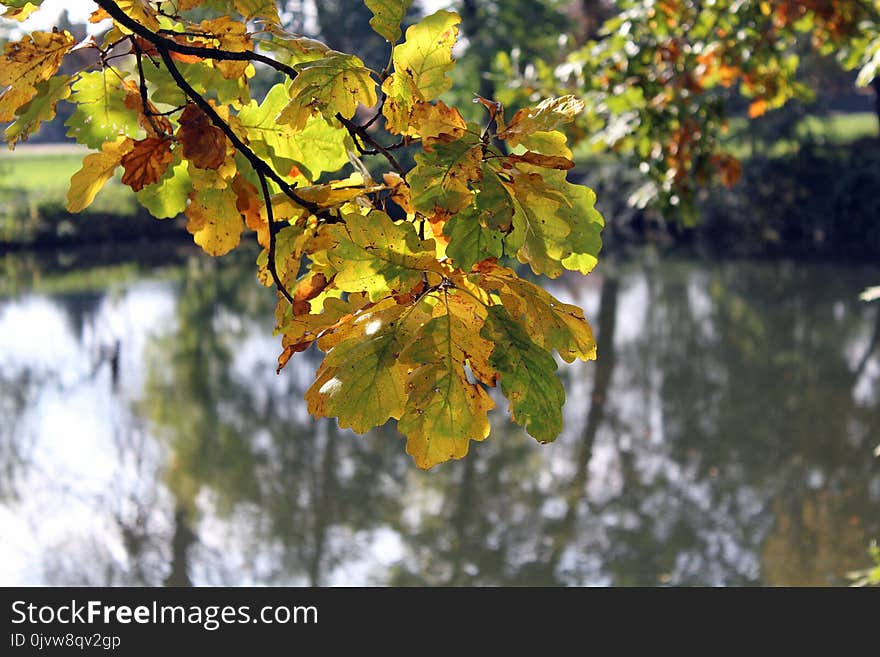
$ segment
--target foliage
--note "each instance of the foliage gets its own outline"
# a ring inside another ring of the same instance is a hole
[[[859,571],[848,573],[848,577],[853,581],[852,585],[857,587],[872,586],[880,586],[880,547],[875,540],[870,546],[869,552],[875,566]]]
[[[502,69],[516,81],[501,99],[510,102],[553,89],[585,96],[587,112],[572,133],[578,141],[587,141],[595,151],[610,150],[623,154],[632,165],[641,169],[649,181],[631,200],[639,207],[656,200],[669,213],[692,223],[696,218],[694,202],[697,188],[715,181],[731,187],[742,175],[740,160],[725,149],[721,139],[727,128],[728,105],[736,93],[748,102],[748,117],[756,118],[794,98],[808,99],[812,91],[797,79],[801,53],[807,49],[834,55],[848,68],[864,66],[859,81],[868,85],[877,73],[880,4],[874,0],[787,0],[772,3],[761,0],[719,0],[710,4],[695,0],[626,0],[617,15],[605,22],[599,39],[585,45],[554,66],[553,62],[537,62],[528,75],[516,71],[511,61],[502,59]]]
[[[391,44],[389,66],[377,73],[356,56],[281,29],[274,3],[213,0],[97,0],[92,22],[112,18],[112,26],[102,37],[77,44],[67,31],[36,32],[5,46],[0,109],[15,122],[7,138],[11,146],[31,133],[61,100],[76,105],[68,124],[71,136],[94,150],[71,180],[68,209],[83,211],[118,170],[141,204],[159,218],[185,213],[189,233],[206,252],[217,257],[237,248],[246,230],[254,232],[262,250],[257,262],[259,280],[278,291],[277,332],[283,336],[279,368],[314,343],[327,354],[306,397],[312,415],[337,417],[340,425],[362,432],[395,418],[417,465],[423,468],[466,455],[470,441],[489,436],[488,411],[496,404],[488,390],[497,386],[509,400],[512,418],[542,443],[553,440],[561,430],[564,394],[555,374],[554,350],[566,361],[595,359],[595,342],[581,309],[560,302],[501,262],[510,257],[553,279],[567,269],[587,273],[596,265],[603,223],[591,190],[565,181],[572,156],[559,127],[574,120],[583,105],[571,96],[545,100],[506,119],[502,105],[480,98],[489,115],[484,125],[465,121],[458,110],[436,99],[452,85],[449,75],[460,19],[455,12],[439,11],[402,31],[399,24],[411,4],[406,0],[369,1],[373,29]],[[94,54],[94,64],[71,76],[57,76],[63,57],[82,48]],[[249,83],[259,65],[282,77],[261,100],[251,97]],[[379,156],[386,167],[381,180],[374,179],[362,158]],[[405,171],[394,152],[414,146],[416,166]],[[387,145],[375,127],[381,124],[399,141]]]

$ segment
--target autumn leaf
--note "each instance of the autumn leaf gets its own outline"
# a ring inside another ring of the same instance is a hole
[[[431,215],[437,207],[453,214],[472,203],[472,193],[469,187],[469,183],[481,177],[482,145],[478,137],[468,133],[464,138],[450,143],[437,143],[431,151],[415,155],[416,165],[407,177],[412,191],[415,208],[420,212]]]
[[[488,309],[487,319],[480,335],[494,345],[490,360],[491,365],[499,372],[502,392],[509,399],[512,418],[540,442],[549,442],[555,439],[562,429],[562,415],[561,410],[565,400],[565,390],[555,373],[557,366],[552,355],[537,345],[529,336],[521,324],[512,319],[503,306],[493,306]]]
[[[451,11],[441,10],[424,18],[407,29],[405,41],[394,48],[393,57],[395,75],[406,75],[411,79],[423,100],[428,101],[436,98],[451,87],[452,81],[447,75],[454,65],[452,57],[452,49],[456,41],[461,20],[458,14]]]
[[[566,362],[572,362],[576,359],[587,361],[596,359],[596,343],[590,326],[585,319],[582,310],[576,306],[563,303],[535,284],[521,278],[512,270],[488,261],[478,266],[479,274],[475,276],[480,287],[487,291],[498,294],[503,304],[513,319],[521,323],[534,341],[544,349],[555,349]]]
[[[188,104],[178,119],[180,127],[177,133],[177,137],[181,144],[183,157],[192,162],[194,166],[204,169],[218,169],[226,159],[227,144],[225,135],[221,130],[212,124],[211,120],[200,108],[193,104]]]
[[[561,170],[568,170],[574,167],[574,162],[566,157],[547,155],[528,151],[521,154],[513,154],[506,157],[507,161],[512,162],[521,162],[547,168]]]
[[[457,266],[465,271],[470,270],[476,263],[489,258],[499,258],[504,252],[504,238],[512,227],[514,208],[510,195],[492,170],[484,165],[484,174],[481,181],[475,185],[476,197],[474,203],[455,214],[446,223],[443,230],[450,240],[445,253],[451,257]]]
[[[38,131],[42,123],[50,121],[55,118],[57,102],[70,97],[70,76],[58,75],[37,84],[36,95],[26,104],[16,110],[16,121],[6,128],[4,136],[11,150],[20,141],[24,141],[32,134]]]
[[[472,353],[487,359],[493,345],[482,337],[473,322],[476,315],[466,307],[475,303],[458,295],[444,294],[434,310],[438,314],[420,328],[409,346],[400,354],[400,361],[415,365],[407,380],[408,395],[403,413],[398,422],[398,430],[407,437],[406,451],[420,468],[427,469],[445,461],[465,457],[471,440],[483,440],[489,435],[490,427],[487,414],[495,405],[481,385],[468,382],[464,367]]]
[[[366,5],[374,15],[370,22],[371,27],[381,36],[391,43],[396,43],[401,37],[400,25],[404,18],[412,0],[365,0]]]
[[[430,240],[420,241],[413,224],[406,222],[394,223],[384,212],[374,210],[367,215],[350,214],[345,217],[345,224],[335,224],[327,227],[327,234],[335,246],[327,253],[328,262],[337,270],[334,283],[338,289],[348,292],[366,291],[373,302],[393,293],[408,290],[420,281],[424,272],[436,268],[434,241]]]
[[[69,128],[66,135],[91,148],[100,148],[105,141],[112,140],[121,135],[137,138],[139,134],[139,96],[134,108],[127,102],[129,91],[125,84],[125,78],[118,77],[108,70],[81,72],[73,84],[70,100],[75,109],[64,124]]]
[[[151,137],[139,141],[135,141],[132,150],[125,154],[121,161],[124,171],[122,178],[122,183],[128,185],[136,192],[151,184],[158,182],[167,169],[173,158],[171,150],[171,139]]]
[[[146,186],[136,194],[138,201],[155,217],[159,219],[176,217],[185,211],[188,197],[192,187],[186,161],[179,161],[167,168],[165,173],[156,183]]]
[[[435,143],[447,143],[458,140],[463,137],[467,128],[467,124],[457,109],[449,107],[439,100],[436,104],[421,102],[417,103],[413,108],[410,119],[411,128],[409,132],[414,136],[421,137],[423,146],[426,151],[430,151]]]
[[[242,108],[238,115],[239,123],[245,131],[252,147],[262,156],[270,158],[279,165],[284,161],[295,162],[298,170],[310,180],[315,180],[325,172],[337,171],[349,162],[345,141],[348,132],[340,127],[331,125],[321,116],[310,116],[300,131],[275,120],[289,102],[288,90],[284,84],[277,84],[270,89],[262,103],[258,104],[254,101]]]
[[[236,194],[230,186],[222,189],[209,188],[193,191],[190,196],[190,202],[185,211],[188,220],[186,228],[194,237],[194,241],[209,255],[218,256],[226,254],[239,244],[243,226],[241,215],[236,205]]]
[[[235,9],[247,20],[260,19],[279,25],[280,21],[275,0],[234,0]]]
[[[337,417],[340,428],[349,428],[358,433],[363,433],[376,426],[380,426],[392,418],[399,418],[403,413],[407,397],[406,391],[408,367],[400,361],[399,355],[411,340],[415,330],[431,316],[423,306],[408,307],[399,305],[390,298],[382,303],[359,315],[336,330],[336,342],[329,350],[317,373],[315,381],[306,392],[307,409],[314,417]]]
[[[72,176],[71,183],[67,196],[67,210],[73,213],[82,211],[90,205],[99,191],[113,175],[123,158],[134,146],[134,142],[129,138],[123,137],[111,142],[107,142],[103,144],[101,152],[88,155],[84,158],[82,168]]]
[[[572,95],[567,95],[562,97],[547,99],[533,107],[524,108],[518,111],[509,122],[504,130],[498,133],[498,137],[507,141],[514,146],[520,143],[522,139],[536,132],[552,131],[565,124],[572,122],[576,116],[583,112],[585,105],[584,101]]]
[[[0,96],[0,122],[8,122],[13,120],[16,110],[31,100],[37,93],[37,85],[53,76],[57,71],[64,57],[74,44],[74,37],[67,31],[51,32],[36,31],[18,41],[8,42],[0,59],[0,88],[8,87]]]
[[[289,90],[290,101],[277,118],[277,123],[290,124],[296,130],[302,130],[310,117],[319,113],[329,120],[338,113],[347,118],[353,117],[359,104],[373,107],[378,101],[375,82],[361,60],[355,56],[332,53],[328,57],[298,66],[298,74],[291,84]]]

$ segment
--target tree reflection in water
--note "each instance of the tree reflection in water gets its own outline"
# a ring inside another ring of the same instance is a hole
[[[161,284],[172,315],[149,326],[149,339],[138,353],[127,352],[128,333],[116,334],[130,360],[115,377],[99,377],[90,383],[107,401],[99,421],[109,428],[111,459],[117,470],[101,490],[57,488],[39,497],[43,472],[20,465],[29,445],[21,428],[40,403],[5,371],[0,383],[4,423],[0,430],[1,504],[9,517],[59,509],[74,502],[98,519],[86,530],[42,538],[16,558],[41,575],[11,574],[16,578],[59,584],[544,584],[840,584],[845,572],[864,565],[867,542],[880,534],[880,467],[871,456],[880,424],[880,360],[871,352],[878,308],[858,302],[858,293],[878,272],[836,266],[742,263],[607,263],[586,281],[566,278],[554,292],[586,307],[599,337],[599,361],[560,368],[567,389],[566,430],[554,446],[538,446],[507,419],[503,407],[494,415],[492,439],[473,446],[469,457],[426,473],[414,470],[392,425],[360,438],[308,417],[301,399],[321,354],[305,351],[280,377],[274,374],[275,339],[270,336],[272,294],[253,285],[251,263],[193,258],[179,271],[178,282]],[[99,299],[77,321],[105,312]],[[81,343],[90,334],[68,328]]]

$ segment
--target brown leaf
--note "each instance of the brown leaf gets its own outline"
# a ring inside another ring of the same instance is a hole
[[[134,82],[129,80],[124,82],[123,86],[126,92],[124,103],[127,109],[137,113],[138,117],[138,123],[147,133],[148,137],[164,137],[172,133],[172,126],[167,117],[158,115],[158,109],[148,100],[144,103],[138,87]]]
[[[122,157],[121,161],[124,171],[122,182],[130,186],[136,192],[151,184],[158,182],[173,159],[170,139],[155,137],[150,137],[136,142],[132,150]]]
[[[320,295],[327,286],[329,282],[324,273],[318,272],[302,280],[297,287],[294,296],[294,314],[304,314],[296,312],[296,302],[300,301],[307,302]]]
[[[222,131],[211,123],[210,118],[199,108],[193,104],[188,104],[179,118],[180,127],[177,136],[183,147],[183,156],[197,167],[204,169],[218,169],[226,159],[226,138]]]
[[[571,169],[575,164],[566,157],[545,155],[529,151],[521,154],[508,156],[509,160],[515,162],[522,162],[551,169],[566,170]]]
[[[390,198],[408,214],[415,214],[415,209],[413,203],[411,190],[402,177],[398,173],[388,172],[383,175],[383,181],[387,187],[391,190]]]

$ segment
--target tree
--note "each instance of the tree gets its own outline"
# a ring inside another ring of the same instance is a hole
[[[682,218],[687,225],[696,221],[695,191],[715,181],[731,187],[741,177],[741,164],[722,144],[731,101],[738,96],[747,100],[749,118],[756,118],[794,98],[808,99],[812,91],[797,79],[801,53],[808,49],[836,57],[848,69],[863,67],[858,82],[880,89],[875,77],[880,59],[880,4],[874,0],[786,0],[772,3],[761,0],[720,0],[710,3],[699,0],[624,0],[618,13],[603,24],[599,38],[568,54],[557,66],[545,64],[534,67],[539,79],[516,81],[515,71],[508,70],[518,89],[576,93],[585,97],[587,110],[573,132],[575,139],[588,140],[595,149],[619,152],[633,169],[639,168],[650,181],[639,196],[641,202],[657,201],[668,216]]]
[[[391,45],[387,66],[373,71],[357,56],[281,29],[275,3],[268,0],[98,0],[91,21],[113,24],[101,38],[76,42],[68,31],[34,32],[7,44],[0,69],[0,121],[12,121],[4,136],[12,147],[54,116],[59,101],[74,105],[67,133],[94,150],[72,178],[67,208],[74,213],[87,207],[117,169],[145,207],[159,219],[185,214],[195,242],[210,255],[220,256],[238,247],[247,228],[263,248],[257,262],[260,282],[277,290],[277,332],[283,336],[278,370],[314,343],[327,354],[306,397],[312,415],[338,418],[339,425],[362,433],[394,418],[418,467],[425,468],[467,454],[469,442],[489,436],[488,412],[495,405],[487,390],[500,384],[514,420],[541,442],[551,442],[561,430],[564,395],[552,351],[568,362],[597,356],[592,332],[579,307],[565,305],[503,263],[508,258],[530,266],[534,274],[556,278],[566,269],[586,274],[596,265],[603,223],[592,190],[566,181],[572,157],[559,127],[573,120],[584,104],[572,96],[547,99],[506,119],[502,105],[480,97],[487,114],[484,126],[469,122],[438,98],[449,89],[459,15],[440,10],[402,32],[400,25],[411,3],[407,0],[366,0],[372,29]],[[280,79],[260,101],[251,98],[249,83],[257,67],[270,68]],[[84,49],[95,53],[95,63],[72,75],[57,73],[66,56]],[[35,0],[6,0],[7,17],[22,18],[39,7]],[[379,158],[385,164],[381,180],[372,178],[363,158]],[[404,170],[397,153],[412,147],[416,166]],[[389,145],[375,130],[380,123],[397,140]]]

